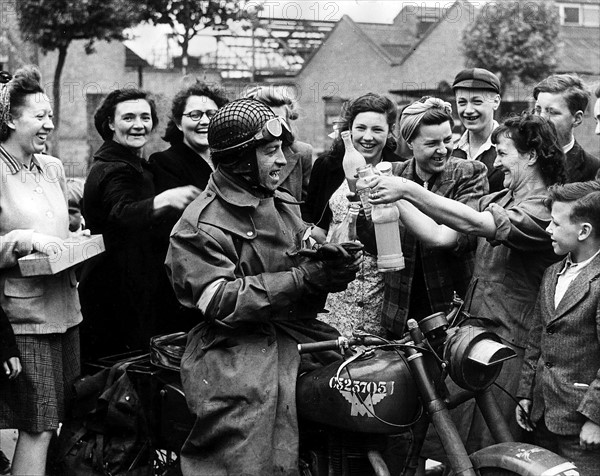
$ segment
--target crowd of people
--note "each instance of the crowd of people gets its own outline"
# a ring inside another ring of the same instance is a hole
[[[46,152],[52,127],[52,104],[43,89],[38,69],[30,65],[0,79],[0,361],[0,427],[19,431],[11,474],[43,475],[51,437],[67,416],[73,380],[82,372],[80,362],[147,348],[152,336],[180,331],[189,332],[181,367],[182,384],[195,422],[180,456],[183,475],[296,474],[298,466],[298,426],[294,388],[298,374],[340,358],[334,351],[299,357],[295,344],[330,339],[356,328],[392,339],[404,335],[408,318],[419,320],[435,312],[447,311],[456,292],[465,298],[465,308],[476,325],[494,332],[518,354],[505,365],[497,381],[506,392],[495,395],[516,439],[532,432],[534,442],[574,461],[584,476],[600,472],[600,160],[582,149],[572,134],[589,106],[590,94],[579,76],[554,74],[533,87],[534,109],[496,121],[502,90],[498,76],[480,67],[459,71],[452,84],[457,114],[465,132],[456,140],[452,105],[440,98],[425,97],[405,107],[398,121],[398,105],[385,95],[369,93],[344,103],[331,147],[313,160],[313,146],[299,141],[293,122],[298,116],[297,106],[283,87],[261,86],[247,90],[241,98],[229,98],[224,91],[194,80],[174,96],[164,139],[170,146],[146,159],[143,148],[159,124],[153,95],[135,88],[111,91],[94,114],[94,125],[104,142],[95,153],[85,182],[67,181],[61,161]],[[396,204],[405,268],[399,271],[379,273],[374,225],[361,206],[356,225],[362,251],[331,241],[332,231],[358,199],[354,182],[343,172],[344,144],[339,133],[345,130],[368,165],[391,162],[392,176],[374,175],[368,179],[371,205]],[[75,269],[48,276],[24,277],[16,260],[31,253],[61,254],[69,237],[90,232],[103,235],[106,251]],[[493,442],[474,405],[452,415],[470,453]],[[424,446],[422,456],[445,460],[433,433]],[[600,86],[592,113],[600,125]],[[398,156],[400,140],[411,157]]]

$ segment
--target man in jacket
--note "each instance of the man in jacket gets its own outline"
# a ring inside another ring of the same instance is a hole
[[[296,349],[297,343],[333,338],[338,335],[334,329],[316,319],[317,312],[321,312],[327,292],[343,290],[355,277],[361,258],[350,256],[341,245],[325,245],[318,256],[327,260],[305,258],[299,252],[309,240],[309,227],[301,220],[299,206],[292,196],[277,190],[281,171],[286,163],[281,147],[294,139],[286,123],[263,104],[253,99],[241,99],[223,106],[211,120],[208,133],[212,161],[217,167],[204,191],[186,210],[173,231],[166,262],[176,295],[182,304],[201,311],[204,319],[190,333],[182,363],[182,381],[189,407],[197,420],[181,452],[183,475],[298,475],[298,428],[296,414],[295,389],[297,373],[336,358],[336,353],[320,353],[317,360],[301,362]]]
[[[600,160],[583,150],[574,137],[573,130],[581,124],[589,101],[590,95],[581,79],[573,74],[555,74],[541,81],[534,87],[533,94],[535,102],[535,112],[553,123],[556,128],[560,144],[565,154],[567,182],[575,182],[593,180],[600,167]]]
[[[520,406],[516,408],[516,420],[522,428],[533,432],[536,443],[573,461],[583,476],[597,475],[600,468],[600,341],[598,333],[600,326],[600,184],[594,181],[550,187],[551,220],[547,230],[551,237],[555,253],[567,256],[560,262],[549,267],[545,273],[532,317],[532,324],[517,396],[521,397]]]

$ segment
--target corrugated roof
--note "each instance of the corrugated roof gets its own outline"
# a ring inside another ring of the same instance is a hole
[[[558,72],[576,72],[582,74],[592,74],[596,75],[600,74],[600,28],[568,26],[561,27],[559,36],[560,40],[557,69]]]

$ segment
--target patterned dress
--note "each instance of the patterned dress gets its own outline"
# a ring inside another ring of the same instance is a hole
[[[351,335],[353,331],[362,331],[384,336],[383,329],[380,322],[384,288],[383,275],[377,271],[376,256],[363,252],[364,259],[356,279],[350,283],[345,291],[336,293],[329,293],[325,307],[330,312],[319,315],[319,319],[333,326],[343,335]],[[329,229],[328,242],[334,228],[342,221],[348,210],[349,202],[346,196],[351,193],[345,179],[342,184],[331,197],[329,203],[333,216]]]

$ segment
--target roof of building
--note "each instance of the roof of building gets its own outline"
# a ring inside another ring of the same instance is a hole
[[[596,75],[600,74],[600,33],[599,28],[575,26],[561,26],[559,38],[560,40],[557,69],[557,72],[574,72],[582,74],[591,74]]]
[[[377,53],[382,54],[391,65],[401,65],[411,54],[418,54],[419,44],[436,29],[443,17],[442,11],[438,8],[424,7],[417,7],[411,5],[404,7],[391,24],[369,23],[354,22],[350,17],[344,15],[324,39],[323,44],[333,35],[342,22],[346,22],[355,30],[357,34],[365,39]],[[561,25],[560,30],[560,40],[557,69],[558,72],[574,72],[582,74],[600,74],[600,32],[598,28]],[[600,0],[560,0],[560,3],[599,4]],[[468,4],[468,0],[457,0],[451,5],[445,6],[443,11],[447,12],[459,3]],[[318,53],[320,45],[305,62],[303,68]]]

